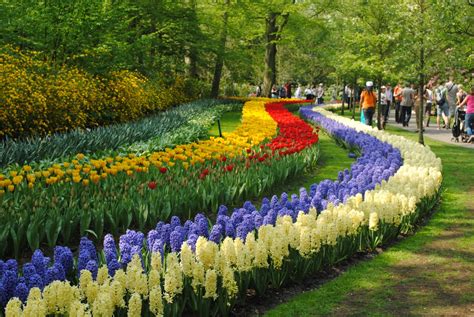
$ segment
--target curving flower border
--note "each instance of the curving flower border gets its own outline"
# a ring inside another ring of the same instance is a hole
[[[9,302],[6,312],[11,315],[34,308],[50,312],[52,307],[56,312],[77,311],[97,313],[113,312],[117,307],[125,307],[124,294],[128,300],[128,312],[132,315],[140,315],[144,305],[154,314],[178,315],[184,308],[184,296],[191,296],[192,302],[199,302],[195,308],[191,303],[186,306],[200,313],[225,313],[235,298],[250,286],[260,293],[264,291],[268,284],[278,287],[291,277],[303,276],[325,265],[329,265],[357,251],[378,244],[412,224],[417,215],[428,210],[434,201],[441,182],[441,162],[429,149],[399,137],[386,134],[333,115],[322,110],[313,113],[303,109],[307,117],[324,125],[326,117],[369,134],[400,149],[405,162],[393,176],[361,194],[349,197],[339,204],[328,203],[323,211],[318,215],[313,207],[307,214],[299,212],[295,221],[290,215],[280,215],[274,224],[261,225],[258,230],[247,233],[245,239],[226,237],[219,245],[201,236],[197,239],[195,253],[187,242],[183,243],[180,254],[174,252],[167,254],[163,267],[160,253],[153,253],[146,274],[137,253],[128,264],[126,273],[120,268],[111,279],[106,267],[99,268],[95,281],[89,271],[82,272],[78,288],[57,280],[46,287],[41,295],[38,289],[31,291],[27,303],[22,309],[20,300],[14,299]],[[58,294],[70,294],[69,301],[57,297]]]

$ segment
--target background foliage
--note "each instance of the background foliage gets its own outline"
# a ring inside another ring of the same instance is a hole
[[[323,82],[327,85],[342,87],[343,82],[394,81],[400,79],[414,81],[422,70],[426,79],[438,77],[443,80],[452,75],[457,83],[471,84],[474,71],[474,57],[472,53],[474,6],[465,0],[444,1],[424,0],[383,1],[379,0],[276,0],[248,1],[223,0],[215,1],[95,0],[59,1],[5,0],[0,3],[0,44],[3,48],[0,104],[5,107],[0,115],[3,134],[15,137],[37,133],[60,131],[77,127],[86,127],[131,119],[181,101],[176,98],[186,91],[192,97],[209,95],[212,82],[218,81],[221,95],[247,95],[254,91],[254,85],[262,83],[269,62],[264,57],[271,37],[277,46],[274,84],[281,84],[289,80],[306,84]],[[44,116],[43,109],[56,108],[61,118],[66,106],[71,114],[65,117],[62,125],[52,119],[23,123],[25,117],[11,118],[5,114],[13,99],[16,112],[31,112],[30,107],[42,109],[36,116]],[[190,83],[158,97],[152,95],[177,81]],[[269,36],[268,19],[272,14],[278,17],[276,38]],[[137,99],[140,106],[128,110],[126,100]],[[421,68],[419,53],[423,47],[426,61]],[[25,62],[24,52],[35,52],[31,61]],[[12,83],[12,76],[19,76],[19,83]],[[76,95],[62,92],[76,90]],[[85,116],[91,109],[94,117]],[[13,132],[13,127],[18,125],[20,130]]]

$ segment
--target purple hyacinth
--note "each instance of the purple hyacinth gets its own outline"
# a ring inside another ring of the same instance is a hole
[[[87,270],[91,272],[93,279],[96,279],[98,271],[98,265],[96,261],[92,260],[90,260],[86,265],[85,270]]]
[[[67,280],[66,279],[66,275],[63,266],[59,263],[54,263],[53,266],[49,267],[46,272],[44,279],[44,285],[47,285],[51,283],[56,280],[63,281]],[[93,262],[95,261],[90,261]]]
[[[170,236],[170,246],[172,251],[174,252],[178,252],[181,250],[181,246],[183,243],[185,239],[184,229],[180,226],[177,226],[173,231]]]
[[[209,240],[214,242],[217,244],[220,242],[222,233],[223,231],[222,225],[218,223],[213,226],[211,232],[209,236]]]
[[[92,241],[85,237],[83,237],[80,242],[79,249],[79,254],[77,266],[78,271],[78,275],[80,275],[80,271],[86,269],[89,262],[92,261],[96,263],[97,266],[98,264],[98,257],[96,249]]]
[[[72,252],[68,247],[56,246],[54,250],[54,261],[55,263],[59,263],[62,267],[66,275],[72,271],[73,267],[73,256]]]
[[[29,292],[29,290],[28,286],[24,283],[18,283],[18,284],[15,289],[14,294],[13,296],[19,298],[22,302],[26,302]]]

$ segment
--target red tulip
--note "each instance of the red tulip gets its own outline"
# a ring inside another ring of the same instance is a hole
[[[167,168],[166,167],[162,167],[159,169],[162,174],[165,174],[167,172]]]
[[[150,181],[148,184],[148,188],[152,190],[156,189],[157,185],[158,184],[154,181]]]

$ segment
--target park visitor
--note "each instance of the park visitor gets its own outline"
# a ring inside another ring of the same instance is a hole
[[[314,96],[312,92],[311,88],[308,84],[307,88],[306,88],[304,93],[306,97],[306,100],[311,100],[315,97]]]
[[[439,131],[441,128],[440,122],[442,117],[444,124],[442,128],[446,128],[448,125],[448,114],[449,108],[446,99],[446,88],[441,84],[436,88],[435,92],[437,108],[437,126]]]
[[[447,128],[450,129],[451,123],[451,119],[453,119],[455,114],[456,102],[457,100],[458,86],[452,82],[452,77],[448,82],[446,82],[445,86],[447,90],[446,95],[446,100],[448,104],[449,112],[449,118]]]
[[[362,92],[360,100],[360,106],[362,110],[365,122],[366,125],[372,126],[373,114],[374,116],[376,102],[377,100],[376,96],[373,90],[373,82],[371,81],[367,81],[366,84],[366,89]]]
[[[348,109],[351,109],[351,101],[352,91],[350,85],[346,85],[344,89],[344,96],[345,102],[348,106]]]
[[[387,119],[388,121],[389,112],[390,114],[390,109],[392,105],[393,97],[393,92],[390,83],[387,83],[385,86],[385,91],[387,103],[387,110],[388,108],[387,115]]]
[[[425,93],[426,103],[425,114],[426,120],[425,127],[429,127],[431,112],[433,101],[433,92],[431,88],[431,86],[425,86]]]
[[[468,94],[464,90],[462,84],[458,85],[458,89],[456,105],[460,105],[467,96]]]
[[[320,83],[317,89],[315,94],[317,98],[317,104],[319,105],[323,103],[324,101],[323,94],[324,96],[324,90],[323,85],[324,84]]]
[[[271,98],[277,98],[279,97],[278,93],[278,89],[277,89],[276,85],[273,85],[272,87],[271,94]]]
[[[413,85],[414,84],[410,85],[407,83],[403,89],[401,93],[402,100],[401,101],[400,106],[401,104],[401,108],[400,121],[402,122],[403,126],[408,127],[411,116],[413,104],[414,104],[414,92]]]
[[[301,85],[299,83],[295,92],[295,98],[299,99],[303,98],[302,89]]]
[[[400,120],[401,115],[401,111],[402,91],[403,90],[401,81],[399,82],[394,89],[395,107],[395,119],[396,123],[402,123],[401,118]]]
[[[422,104],[421,96],[422,93],[424,97],[424,91],[420,92],[420,90],[416,89],[414,89],[415,93],[414,94],[414,108],[416,123],[417,128],[415,132],[419,132],[420,129],[423,129],[424,132],[423,123],[423,121],[420,121],[420,111],[423,111],[423,108],[424,104]]]
[[[291,84],[289,80],[284,86],[284,87],[286,94],[286,98],[290,98],[292,97]]]
[[[470,138],[466,141],[469,142],[474,142],[474,86],[472,86],[471,89],[470,94],[466,96],[462,102],[458,107],[463,108],[465,104],[466,105],[465,126],[466,132],[469,137]]]
[[[386,91],[387,87],[386,86],[382,86],[381,89],[381,96],[380,105],[381,109],[380,110],[381,118],[378,118],[378,120],[382,122],[382,129],[385,129],[386,123],[388,122],[389,110],[389,105]]]

